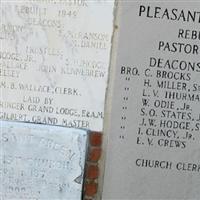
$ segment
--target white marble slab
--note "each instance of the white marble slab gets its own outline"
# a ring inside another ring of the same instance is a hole
[[[200,76],[200,15],[199,11],[200,1],[172,1],[168,0],[154,1],[143,0],[139,1],[123,1],[119,0],[119,4],[116,23],[117,28],[114,36],[111,77],[108,95],[107,110],[108,115],[105,120],[105,138],[107,138],[107,150],[103,199],[144,200],[184,200],[200,200]]]
[[[0,88],[1,92],[0,101],[0,119],[7,120],[25,121],[30,122],[64,126],[102,131],[105,91],[107,83],[107,79],[113,24],[113,12],[114,0],[104,1],[97,0],[93,1],[89,0],[25,0],[13,1],[1,0],[0,45]]]
[[[32,199],[36,200],[53,199],[51,200],[62,199],[76,200],[81,199],[83,182],[85,159],[86,155],[87,137],[87,132],[83,130],[74,129],[41,125],[35,125],[26,123],[10,122],[6,122],[0,121],[0,200],[6,200],[10,199],[17,200],[23,200]]]

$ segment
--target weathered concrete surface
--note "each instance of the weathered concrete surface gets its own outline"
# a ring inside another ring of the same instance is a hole
[[[81,199],[84,170],[84,166],[86,153],[87,139],[87,132],[83,130],[79,130],[59,127],[55,127],[43,125],[36,125],[24,123],[10,122],[0,121],[0,179],[0,199],[21,199],[19,200],[35,199],[39,200],[44,199]]]

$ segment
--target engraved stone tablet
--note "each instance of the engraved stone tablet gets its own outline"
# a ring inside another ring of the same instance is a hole
[[[114,0],[105,1],[77,0],[12,0],[14,1],[0,0],[0,7],[1,18],[0,25],[0,88],[1,92],[0,101],[0,119],[22,121],[79,128],[84,128],[98,131],[102,131],[102,124],[104,105],[105,92],[107,79],[113,22],[113,10]]]
[[[111,85],[109,91],[108,107],[109,115],[104,122],[107,123],[105,132],[108,138],[103,199],[153,200],[158,199],[172,200],[177,199],[200,199],[200,11],[200,1],[170,1],[166,0],[158,1],[119,1],[116,25],[116,34],[114,38],[111,77]]]
[[[86,131],[82,130],[48,126],[44,125],[34,125],[25,123],[5,122],[0,122],[1,127],[0,132],[0,200],[14,199],[21,200],[33,199],[37,200],[52,199],[52,200],[65,199],[76,200],[81,199],[84,171],[84,166],[86,153],[87,137]]]

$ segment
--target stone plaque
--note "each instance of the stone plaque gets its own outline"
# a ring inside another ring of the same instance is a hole
[[[27,0],[13,1],[1,0],[0,5],[1,18],[0,25],[0,88],[1,92],[0,101],[0,119],[7,120],[24,121],[29,122],[80,128],[84,128],[92,130],[102,131],[102,125],[104,102],[109,60],[113,22],[113,10],[114,0],[104,1],[78,0]]]
[[[108,106],[108,115],[105,120],[106,126],[106,134],[108,138],[105,175],[103,199],[132,199],[136,200],[153,199],[200,199],[200,11],[200,1],[171,1],[163,0],[161,1],[119,1],[112,59],[111,80],[111,85],[109,89]]]
[[[36,200],[53,199],[51,200],[65,199],[76,200],[81,199],[83,182],[85,158],[86,156],[87,132],[83,130],[74,129],[59,127],[55,127],[43,125],[35,125],[26,123],[8,122],[1,122],[0,137],[0,199],[3,200],[11,199],[24,200],[32,199]]]

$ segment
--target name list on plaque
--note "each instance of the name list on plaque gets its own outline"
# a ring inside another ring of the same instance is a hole
[[[164,1],[119,1],[116,25],[117,29],[114,38],[114,48],[113,46],[111,84],[109,88],[108,107],[112,106],[106,121],[106,133],[108,138],[103,199],[200,199],[200,153],[199,149],[200,139],[200,19],[200,2]]]
[[[100,131],[102,130],[102,126],[105,92],[111,43],[114,0],[107,1],[73,0],[36,0],[8,1],[2,0],[0,9],[1,13],[0,36],[0,88],[1,92],[0,103],[0,119],[7,120],[23,121],[37,123],[89,129]]]

